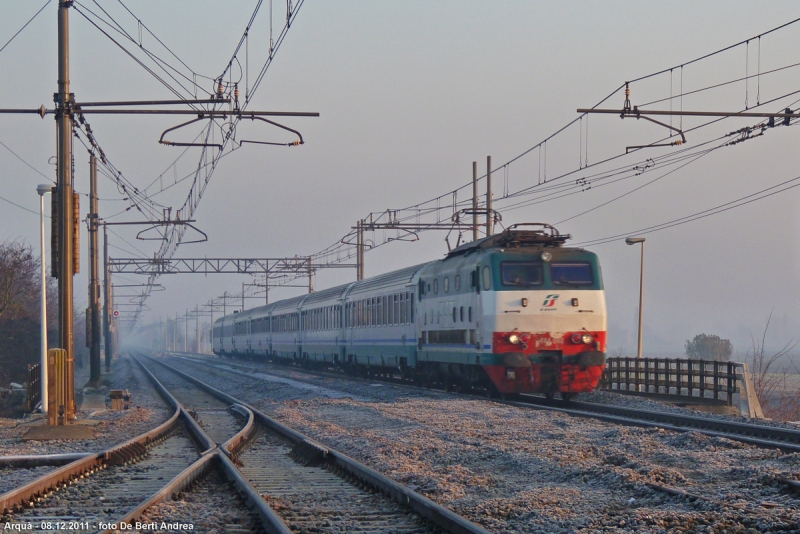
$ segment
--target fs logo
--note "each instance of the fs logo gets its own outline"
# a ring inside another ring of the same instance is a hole
[[[555,306],[555,304],[560,295],[556,294],[550,294],[548,295],[547,295],[542,305],[544,307],[551,307]]]

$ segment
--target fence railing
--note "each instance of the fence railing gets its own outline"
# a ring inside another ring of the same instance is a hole
[[[742,365],[735,362],[728,362],[701,360],[646,358],[609,358],[602,382],[604,389],[632,392],[707,398],[725,402],[730,407],[733,403],[733,393],[739,393],[737,382],[737,367]]]
[[[40,364],[36,364],[32,365],[28,365],[27,400],[28,398],[28,412],[33,412],[36,406],[41,400],[41,380]]]

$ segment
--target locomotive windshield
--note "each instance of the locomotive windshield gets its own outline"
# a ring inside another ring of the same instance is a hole
[[[583,263],[555,263],[551,264],[551,274],[554,285],[592,285],[594,282],[593,272],[590,263],[581,262]]]
[[[543,281],[543,271],[542,264],[538,263],[520,262],[501,262],[501,268],[502,282],[504,286],[524,288],[536,287],[542,285]]]

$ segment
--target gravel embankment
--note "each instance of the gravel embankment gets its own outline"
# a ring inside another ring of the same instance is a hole
[[[363,462],[495,532],[777,532],[800,531],[798,502],[776,479],[800,475],[800,455],[757,448],[726,439],[707,437],[701,434],[628,427],[546,411],[513,407],[482,400],[466,399],[444,393],[349,380],[311,377],[286,368],[275,374],[314,385],[321,389],[299,388],[286,381],[262,380],[252,374],[233,374],[181,360],[180,368],[254,405],[288,425]],[[663,484],[706,496],[715,502],[694,502],[652,490],[644,482]],[[341,393],[333,396],[319,393],[329,390]]]
[[[136,365],[127,356],[114,361],[113,373],[110,385],[92,392],[95,395],[108,395],[109,389],[128,389],[132,397],[132,408],[123,411],[95,410],[78,411],[78,419],[93,422],[94,440],[68,440],[24,441],[23,437],[30,427],[31,419],[21,420],[0,418],[0,455],[54,454],[59,453],[100,451],[139,435],[168,419],[173,413],[153,388],[147,378]],[[85,383],[86,378],[79,375],[75,377],[77,384]],[[36,414],[35,419],[40,419],[44,416]]]
[[[48,471],[55,468],[48,466],[40,466],[42,467],[20,468],[0,468],[0,495],[17,487],[32,481],[41,476]]]

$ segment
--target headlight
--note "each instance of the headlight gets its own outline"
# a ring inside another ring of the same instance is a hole
[[[550,252],[544,251],[546,252],[542,252],[541,257],[542,260],[546,262],[548,262],[551,260],[552,256]]]
[[[594,341],[594,337],[588,333],[579,334],[581,333],[574,333],[570,338],[573,344],[590,344]]]
[[[508,338],[509,343],[514,344],[519,344],[520,342],[520,337],[516,334],[510,334]]]

